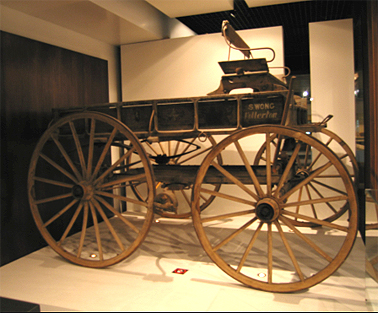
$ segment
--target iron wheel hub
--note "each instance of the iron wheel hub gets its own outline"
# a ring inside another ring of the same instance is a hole
[[[280,213],[280,207],[278,203],[273,199],[269,198],[264,198],[257,203],[256,208],[256,215],[261,221],[266,222],[271,222],[277,219]]]

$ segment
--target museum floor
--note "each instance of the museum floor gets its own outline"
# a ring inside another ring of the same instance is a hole
[[[39,250],[0,268],[0,296],[39,304],[41,311],[376,311],[376,307],[367,300],[366,286],[371,282],[365,276],[365,249],[362,239],[358,237],[350,255],[336,273],[321,283],[305,291],[283,294],[266,292],[252,289],[244,286],[225,274],[207,258],[200,245],[190,221],[162,220],[153,225],[144,243],[130,258],[118,264],[105,269],[92,269],[70,264],[48,247]],[[172,273],[177,268],[189,270],[184,274]],[[377,290],[372,283],[372,292]]]

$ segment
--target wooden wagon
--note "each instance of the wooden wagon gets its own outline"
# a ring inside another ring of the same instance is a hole
[[[88,267],[106,267],[126,259],[142,244],[156,215],[166,218],[191,218],[200,242],[212,261],[231,277],[253,288],[276,292],[289,292],[308,288],[326,279],[340,267],[352,248],[357,232],[357,204],[354,184],[357,168],[353,153],[339,137],[326,129],[326,122],[308,123],[306,102],[293,94],[292,79],[288,84],[269,73],[266,59],[250,59],[250,49],[226,21],[223,25],[223,34],[232,48],[236,46],[249,58],[243,60],[220,62],[224,75],[217,90],[203,97],[164,99],[102,104],[79,108],[54,111],[54,120],[38,142],[31,160],[28,181],[29,200],[33,216],[40,232],[52,249],[71,262]],[[345,152],[338,156],[328,147],[331,141],[338,142]],[[253,92],[238,94],[229,94],[232,89],[251,87]],[[324,133],[329,139],[324,143],[315,138],[314,133]]]

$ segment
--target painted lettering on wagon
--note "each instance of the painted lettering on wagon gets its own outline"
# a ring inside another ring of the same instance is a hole
[[[242,99],[242,120],[241,122],[243,127],[246,127],[261,124],[277,124],[281,121],[284,103],[284,98],[281,94],[273,97],[253,97],[249,98],[247,97]]]
[[[275,105],[272,101],[271,103],[252,103],[248,105],[248,109],[244,112],[244,118],[245,120],[256,119],[274,119],[278,117],[278,112],[274,112],[270,111],[275,109]]]

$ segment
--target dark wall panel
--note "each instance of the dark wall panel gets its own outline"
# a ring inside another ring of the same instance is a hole
[[[52,116],[52,108],[76,107],[96,103],[103,103],[108,102],[108,66],[107,61],[1,31],[1,182],[1,266],[46,245],[35,225],[30,212],[27,195],[27,175],[29,164],[33,150],[40,136],[47,128]]]

